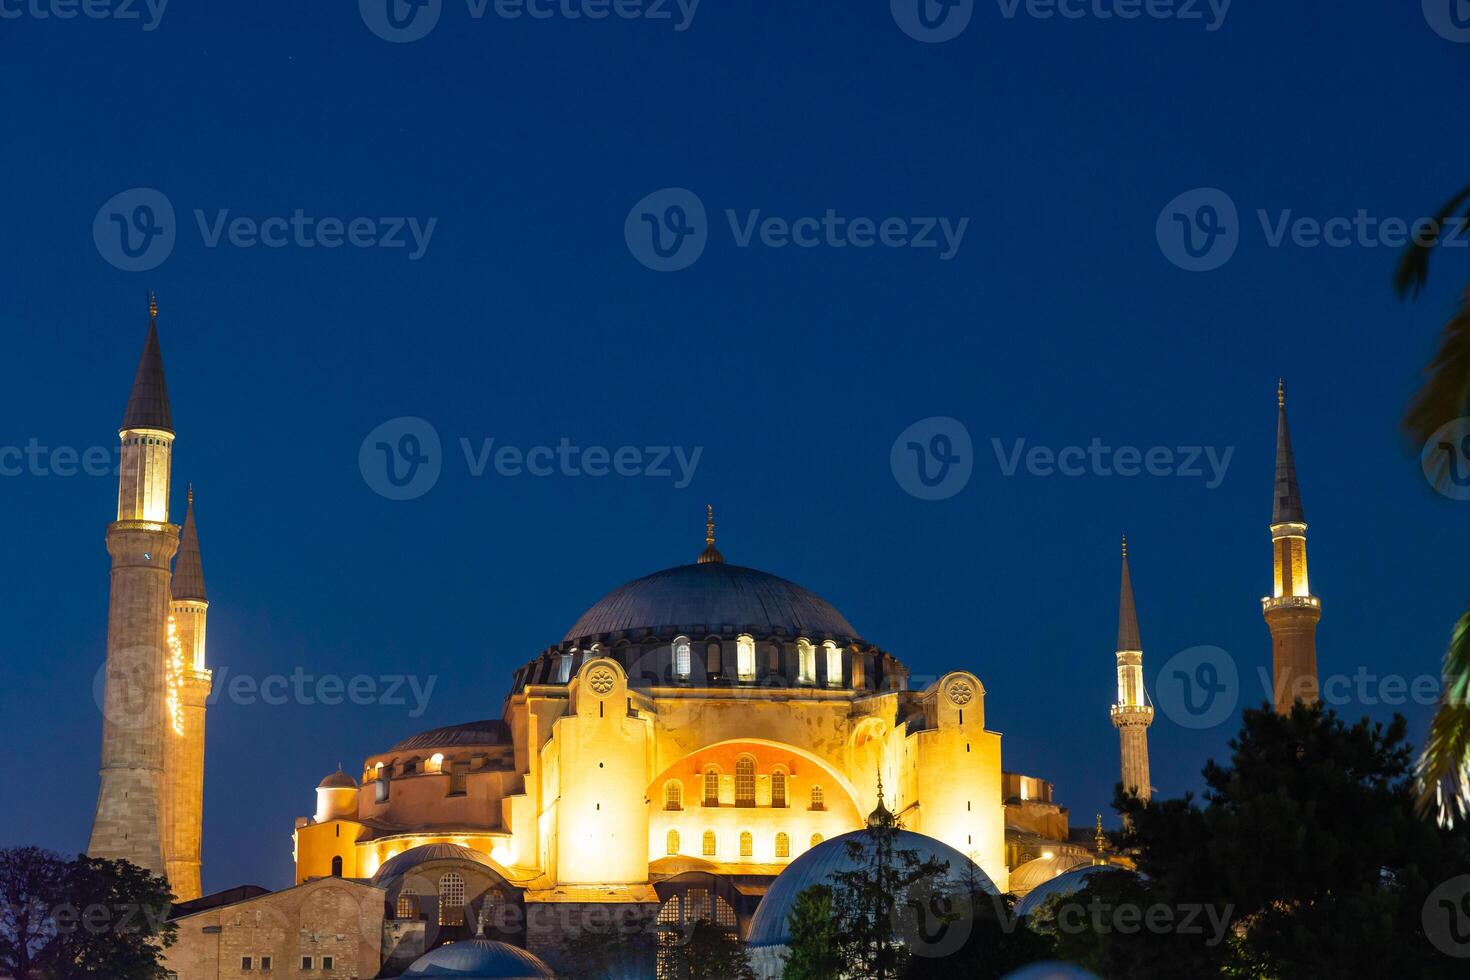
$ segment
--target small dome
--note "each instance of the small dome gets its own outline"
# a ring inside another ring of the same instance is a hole
[[[1050,897],[1058,895],[1072,895],[1086,886],[1088,878],[1097,873],[1112,871],[1117,871],[1130,874],[1135,873],[1118,866],[1087,864],[1070,869],[1035,886],[1016,904],[1015,911],[1018,916],[1030,915]]]
[[[491,861],[482,853],[461,845],[446,843],[436,843],[414,847],[385,861],[373,876],[372,884],[380,884],[390,879],[401,875],[416,867],[432,861],[451,860],[467,861],[493,868]]]
[[[1090,866],[1090,860],[1075,854],[1064,854],[1034,859],[1023,863],[1012,871],[1010,877],[1010,890],[1014,895],[1023,896],[1039,886],[1078,866]]]
[[[858,830],[826,840],[797,858],[772,883],[751,920],[747,942],[748,947],[783,946],[789,943],[789,915],[798,895],[812,885],[831,883],[830,876],[835,872],[859,870],[862,862],[849,856],[847,846],[848,841],[861,840],[871,850],[871,838],[867,830]],[[947,862],[949,881],[964,883],[973,875],[974,882],[987,893],[997,895],[998,891],[987,875],[961,852],[938,840],[912,831],[899,830],[894,845],[895,851],[912,850],[921,861],[932,860]]]
[[[448,747],[490,745],[511,745],[509,730],[502,720],[482,720],[434,729],[405,738],[392,747],[389,752]]]
[[[598,635],[640,629],[692,631],[697,626],[713,632],[727,625],[765,635],[782,631],[791,636],[858,640],[859,633],[830,603],[797,584],[759,570],[712,561],[666,569],[619,586],[587,610],[563,637],[567,643]]]
[[[326,776],[318,785],[317,789],[357,789],[358,785],[355,779],[340,769]]]
[[[1075,964],[1058,961],[1043,961],[1029,964],[1005,975],[1001,980],[1098,980],[1097,975]]]
[[[553,971],[540,959],[526,950],[501,942],[477,938],[472,940],[450,943],[436,948],[421,956],[403,973],[402,977],[453,978],[460,980],[544,980],[555,977]]]

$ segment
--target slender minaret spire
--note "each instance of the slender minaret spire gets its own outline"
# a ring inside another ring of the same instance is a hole
[[[1153,719],[1154,710],[1148,701],[1143,681],[1142,664],[1142,650],[1128,560],[1127,540],[1125,535],[1122,539],[1122,559],[1116,658],[1117,682],[1117,701],[1111,706],[1111,718],[1120,735],[1121,767],[1121,782],[1124,789],[1147,801],[1151,794],[1147,738],[1147,730]]]
[[[707,505],[707,526],[706,547],[697,559],[697,564],[718,563],[724,563],[723,554],[715,547],[715,525],[712,505]]]
[[[156,302],[150,293],[148,334],[119,432],[121,445],[119,492],[116,520],[108,526],[106,540],[112,561],[104,690],[100,788],[88,850],[92,856],[127,860],[158,873],[167,873],[163,769],[169,652],[170,562],[178,546],[179,528],[168,521],[173,432],[156,326]]]
[[[1315,703],[1318,693],[1315,642],[1315,630],[1321,614],[1320,600],[1310,593],[1307,570],[1306,525],[1296,472],[1285,405],[1285,381],[1278,381],[1278,406],[1275,481],[1270,529],[1273,547],[1274,586],[1272,595],[1262,599],[1262,610],[1272,637],[1275,708],[1286,714],[1297,699]]]
[[[212,684],[212,673],[206,666],[206,625],[208,606],[194,506],[194,495],[191,485],[179,551],[171,582],[170,651],[164,761],[166,852],[169,876],[177,901],[188,901],[201,895],[202,805],[206,707]]]

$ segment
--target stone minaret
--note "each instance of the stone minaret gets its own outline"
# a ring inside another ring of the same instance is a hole
[[[1143,681],[1141,644],[1128,562],[1126,535],[1122,540],[1122,560],[1119,615],[1116,654],[1117,684],[1117,702],[1111,706],[1112,723],[1119,730],[1121,757],[1121,784],[1146,802],[1151,796],[1147,733],[1154,716],[1154,709],[1148,702]]]
[[[156,329],[156,304],[150,294],[150,326],[120,430],[121,452],[117,518],[107,527],[106,544],[112,560],[105,678],[99,795],[88,850],[91,856],[127,860],[161,874],[167,873],[164,827],[163,779],[170,593],[170,562],[178,546],[179,527],[168,523],[173,428]]]
[[[1275,707],[1279,713],[1288,713],[1297,698],[1313,704],[1318,696],[1315,642],[1315,631],[1321,612],[1319,599],[1309,592],[1304,513],[1296,474],[1285,406],[1284,383],[1279,381],[1275,487],[1270,528],[1274,560],[1274,594],[1262,599],[1263,613],[1272,636]]]
[[[208,607],[191,486],[178,556],[171,583],[169,687],[166,700],[164,772],[167,873],[178,901],[188,901],[201,895],[202,804],[206,705],[213,678],[206,666],[206,620]]]

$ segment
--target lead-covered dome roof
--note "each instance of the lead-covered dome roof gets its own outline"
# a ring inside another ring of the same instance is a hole
[[[538,980],[554,978],[555,974],[542,960],[524,949],[500,942],[477,938],[472,940],[449,943],[432,950],[420,957],[403,973],[403,977],[426,978],[459,978],[463,980]]]
[[[616,587],[584,613],[564,636],[564,642],[573,642],[600,635],[634,630],[719,632],[723,626],[762,635],[780,633],[817,639],[858,640],[860,635],[844,616],[827,601],[799,585],[763,571],[716,561],[672,567]]]
[[[503,720],[480,720],[434,729],[408,737],[395,744],[388,752],[395,752],[422,749],[488,745],[511,745],[509,728]]]
[[[865,829],[847,833],[824,841],[794,860],[772,883],[752,918],[746,943],[750,948],[789,945],[789,917],[798,895],[813,885],[833,883],[831,877],[834,873],[861,870],[864,860],[848,854],[848,841],[862,842],[866,853],[871,854],[875,844],[873,836]],[[998,891],[987,875],[965,855],[942,841],[913,831],[898,830],[893,846],[894,851],[913,851],[921,863],[931,859],[948,864],[947,874],[949,882],[976,887],[994,896]]]

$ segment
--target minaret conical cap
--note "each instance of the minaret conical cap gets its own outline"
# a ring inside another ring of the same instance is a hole
[[[173,431],[171,414],[156,326],[156,301],[150,293],[150,326],[123,418],[122,428],[149,428]]]
[[[178,555],[171,581],[172,598],[176,600],[208,601],[202,567],[202,562],[193,504],[192,486],[188,492],[188,502]]]
[[[1278,413],[1275,482],[1271,523],[1304,522],[1304,514],[1294,461],[1285,404],[1284,381],[1278,381]]]
[[[1127,541],[1124,535],[1122,542],[1122,557],[1119,614],[1116,651],[1138,651],[1142,650],[1127,554]]]

